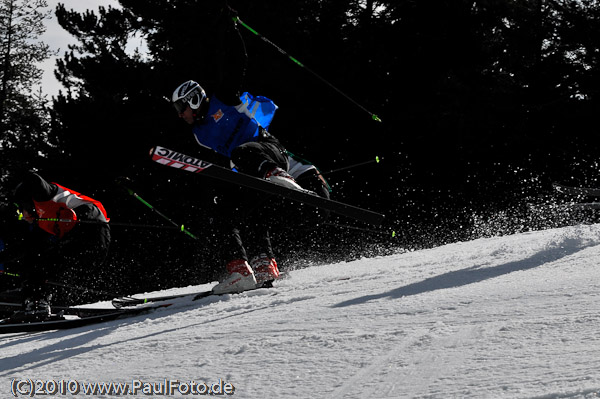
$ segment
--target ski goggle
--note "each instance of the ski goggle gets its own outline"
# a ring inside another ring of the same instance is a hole
[[[188,105],[194,110],[200,109],[200,106],[206,97],[204,91],[199,92],[198,90],[194,90],[184,97],[174,102],[173,101],[173,105],[176,110],[179,114],[183,113],[186,109]]]
[[[186,109],[188,105],[188,102],[183,100],[179,100],[175,102],[174,101],[173,105],[176,110],[179,114],[183,113]]]

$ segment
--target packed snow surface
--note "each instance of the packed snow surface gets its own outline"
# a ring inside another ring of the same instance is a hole
[[[53,397],[117,397],[114,392],[90,394],[82,389],[94,383],[122,383],[129,397],[193,396],[211,389],[242,398],[597,398],[600,394],[600,225],[583,225],[459,243],[429,249],[343,263],[313,266],[292,271],[273,288],[194,301],[178,300],[170,307],[127,319],[70,330],[0,336],[0,397],[11,397],[16,387],[25,392],[29,383],[58,391]],[[173,289],[148,295],[204,290],[211,285]]]

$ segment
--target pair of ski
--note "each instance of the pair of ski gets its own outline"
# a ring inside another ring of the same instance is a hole
[[[30,317],[10,317],[0,320],[0,334],[36,332],[65,329],[70,329],[115,320],[122,319],[151,312],[161,308],[166,308],[172,305],[174,300],[184,300],[188,297],[193,301],[212,296],[218,296],[226,294],[217,294],[210,290],[200,292],[143,298],[122,297],[113,299],[112,303],[114,308],[63,307],[54,306],[53,310],[59,312],[42,318]],[[6,309],[12,308],[16,310],[22,305],[15,303],[0,302],[0,306]],[[272,282],[268,282],[244,292],[273,287]]]
[[[600,188],[584,187],[580,187],[568,186],[557,183],[553,183],[554,189],[560,193],[570,195],[576,195],[590,197],[600,197]],[[580,209],[600,209],[600,202],[594,201],[592,202],[579,202],[568,204],[572,207]]]

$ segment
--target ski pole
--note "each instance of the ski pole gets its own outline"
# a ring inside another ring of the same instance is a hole
[[[95,224],[108,224],[111,226],[117,226],[139,228],[167,229],[172,230],[180,230],[180,226],[166,226],[143,224],[139,224],[119,222],[108,222],[89,220],[74,220],[70,219],[50,218],[36,218],[35,221],[45,221],[63,223],[70,223]]]
[[[380,118],[376,115],[368,110],[363,106],[350,97],[332,84],[328,81],[306,66],[298,60],[290,55],[285,51],[267,38],[263,36],[255,30],[243,22],[238,16],[233,17],[234,22],[238,22],[245,28],[258,37],[266,43],[272,46],[277,49],[280,53],[287,57],[293,62],[307,71],[329,86],[337,92],[353,103],[361,109],[370,115],[373,120],[378,122],[382,122]]]
[[[184,225],[179,225],[169,218],[157,210],[151,205],[145,201],[134,192],[126,187],[125,188],[128,192],[147,206],[156,213],[170,222],[174,226],[162,226],[143,224],[136,224],[120,222],[108,222],[88,220],[78,220],[55,218],[35,218],[34,221],[43,221],[65,223],[101,224],[109,224],[112,226],[118,226],[142,228],[157,228],[178,230],[197,240],[198,238],[184,228]],[[20,220],[24,220],[23,214],[19,212],[18,219]]]
[[[198,238],[190,232],[184,228],[184,225],[180,225],[159,211],[146,201],[131,189],[119,182],[120,185],[131,195],[158,215],[170,223],[174,226],[180,231],[184,233],[193,239],[198,240]]]
[[[378,157],[380,156],[375,156],[375,158],[368,161],[363,162],[355,164],[354,164],[340,168],[331,170],[326,172],[321,173],[323,174],[330,174],[341,171],[346,170],[360,166],[361,166],[372,163],[379,163],[383,158]]]

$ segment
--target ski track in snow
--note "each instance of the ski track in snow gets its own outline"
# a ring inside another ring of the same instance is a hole
[[[568,227],[446,245],[437,248],[295,270],[271,289],[194,301],[179,299],[170,307],[144,315],[71,330],[0,336],[0,397],[9,397],[12,378],[71,380],[83,382],[162,382],[165,378],[211,383],[221,379],[236,386],[234,397],[243,398],[571,398],[596,398],[600,396],[600,225]],[[170,289],[157,294],[200,291],[209,286]],[[137,397],[162,397],[141,394]]]

